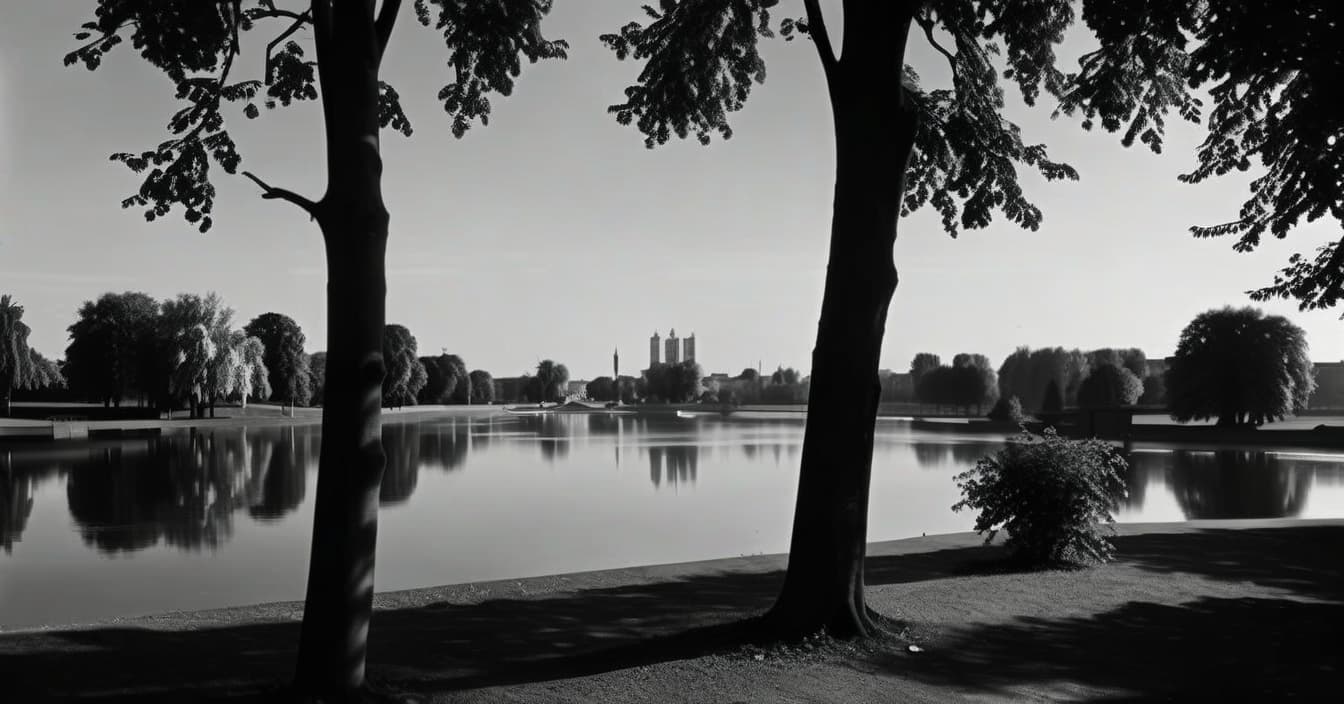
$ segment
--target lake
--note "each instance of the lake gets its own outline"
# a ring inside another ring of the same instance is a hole
[[[379,591],[454,583],[787,551],[803,432],[803,421],[590,414],[498,415],[386,423],[387,472],[383,487],[376,580]],[[0,628],[81,622],[164,611],[303,599],[321,428],[300,425],[180,432],[152,438],[0,444]],[[1119,515],[1120,521],[1176,521],[1199,518],[1344,517],[1344,454],[1253,451],[1196,451],[1139,446],[1130,453],[1129,496]],[[874,541],[971,529],[974,516],[949,510],[960,496],[952,478],[1002,443],[976,435],[915,431],[900,420],[881,419],[875,441],[869,536]]]

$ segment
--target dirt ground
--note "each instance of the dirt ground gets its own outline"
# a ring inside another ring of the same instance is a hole
[[[403,702],[864,702],[1100,700],[1333,700],[1344,677],[1344,646],[1338,634],[1344,611],[1344,521],[1212,521],[1121,526],[1116,563],[1082,571],[1017,572],[1007,569],[1001,545],[984,546],[974,534],[935,536],[871,545],[867,573],[869,604],[892,621],[895,636],[857,645],[820,639],[786,647],[742,645],[730,625],[768,607],[782,579],[783,556],[763,556],[434,588],[378,595],[369,648],[369,681]],[[165,615],[87,626],[0,634],[0,699],[4,701],[273,701],[291,672],[301,604],[273,604],[217,611]]]

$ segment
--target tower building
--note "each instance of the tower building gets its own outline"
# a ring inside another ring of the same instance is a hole
[[[696,358],[695,335],[693,332],[690,336],[683,341],[683,350],[685,361],[690,362],[694,362]]]
[[[660,335],[656,332],[650,337],[650,350],[649,369],[660,363]]]
[[[681,360],[681,342],[677,337],[674,328],[670,330],[669,335],[664,344],[665,348],[664,361],[667,364],[678,364]]]

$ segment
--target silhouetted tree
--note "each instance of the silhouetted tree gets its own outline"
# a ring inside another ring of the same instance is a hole
[[[86,301],[78,311],[78,320],[68,328],[70,343],[66,350],[66,375],[72,389],[90,399],[96,399],[107,405],[117,405],[136,390],[152,396],[163,381],[152,376],[154,371],[150,358],[154,354],[153,341],[155,322],[159,312],[159,303],[147,294],[136,292],[105,293],[95,301]]]
[[[305,336],[296,321],[285,315],[273,312],[269,312],[256,317],[243,328],[246,335],[260,339],[264,347],[264,362],[272,394],[266,398],[281,401],[282,405],[287,402],[292,406],[308,403],[311,392],[311,383],[307,357],[304,352]]]
[[[1101,46],[1084,57],[1081,73],[1071,82],[1061,109],[1083,114],[1085,128],[1098,122],[1109,131],[1122,131],[1126,147],[1136,139],[1159,151],[1165,119],[1173,110],[1190,122],[1202,121],[1202,103],[1192,92],[1206,90],[1213,103],[1206,122],[1207,136],[1196,152],[1197,165],[1179,180],[1194,184],[1235,171],[1246,171],[1257,161],[1264,172],[1249,183],[1250,196],[1230,222],[1189,228],[1195,237],[1235,236],[1234,250],[1253,251],[1266,233],[1282,239],[1304,218],[1309,222],[1327,216],[1344,225],[1344,205],[1339,198],[1340,174],[1344,172],[1344,141],[1332,105],[1337,103],[1340,65],[1344,65],[1344,44],[1338,41],[1339,27],[1344,24],[1344,6],[1332,0],[1300,0],[1291,4],[1261,0],[1180,0],[1141,4],[1093,1],[1084,3],[1084,20],[1096,30]],[[1250,292],[1252,299],[1293,298],[1305,309],[1332,307],[1344,296],[1344,242],[1343,238],[1318,247],[1314,259],[1294,253],[1271,285]]]
[[[1064,405],[1063,393],[1057,380],[1051,379],[1046,386],[1042,398],[1042,403],[1038,415],[1043,422],[1053,425],[1058,422],[1063,413]]]
[[[1215,418],[1221,426],[1254,425],[1281,419],[1304,409],[1315,386],[1314,372],[1304,332],[1282,316],[1267,316],[1260,310],[1248,307],[1237,309],[1228,307],[1201,313],[1182,331],[1175,355],[1165,377],[1169,411],[1174,419],[1182,422]]]
[[[1143,383],[1143,391],[1138,401],[1140,405],[1166,405],[1166,389],[1163,374],[1144,376]]]
[[[611,377],[607,376],[599,376],[588,382],[586,389],[586,393],[589,399],[602,402],[607,402],[616,400],[616,392],[614,383]]]
[[[471,388],[470,400],[472,404],[488,404],[494,402],[494,381],[491,375],[484,370],[479,369],[469,372],[469,380]]]
[[[999,396],[997,375],[989,359],[984,355],[976,353],[960,353],[955,356],[951,365],[955,368],[973,369],[977,378],[972,380],[969,373],[963,373],[958,396],[959,405],[969,406],[973,405],[977,407],[976,414],[980,413],[982,405],[993,404]]]
[[[1109,362],[1093,368],[1082,382],[1078,392],[1078,406],[1085,409],[1102,409],[1133,405],[1139,398],[1143,390],[1143,383],[1128,369]]]
[[[441,404],[466,403],[469,398],[470,384],[464,365],[459,357],[445,353],[434,357],[424,357],[418,358],[426,371],[426,382],[417,395],[419,402],[426,404]]]
[[[736,378],[740,380],[755,381],[760,377],[758,370],[751,368],[744,368],[740,374]]]
[[[529,384],[532,388],[531,399],[540,402],[557,402],[563,400],[566,395],[566,387],[569,380],[569,372],[566,366],[548,359],[539,363],[536,369],[536,375],[530,378]]]
[[[683,403],[697,399],[702,391],[701,380],[704,372],[696,362],[684,361],[676,364],[663,363],[652,365],[645,375],[648,386],[648,394],[652,397],[668,403]]]
[[[384,370],[380,356],[385,314],[385,259],[389,217],[381,193],[382,164],[378,138],[381,127],[411,133],[396,90],[380,79],[379,70],[402,4],[401,0],[332,1],[219,0],[211,2],[98,0],[94,18],[75,37],[85,43],[64,59],[95,69],[126,34],[145,59],[166,73],[188,104],[169,123],[173,138],[143,153],[114,156],[146,179],[123,205],[143,207],[151,221],[180,206],[187,221],[206,231],[212,224],[215,190],[210,180],[212,160],[228,173],[237,172],[241,159],[224,119],[224,104],[241,103],[247,118],[259,116],[258,99],[268,107],[312,99],[322,102],[326,143],[327,191],[315,201],[247,174],[263,189],[263,197],[291,202],[316,221],[323,232],[328,271],[328,345],[330,373],[325,383],[321,474],[343,478],[318,482],[308,589],[295,683],[301,692],[334,695],[363,686],[366,634],[371,611],[378,489],[385,461],[378,434],[379,411],[364,400],[379,391]],[[462,3],[445,0],[416,0],[417,18],[441,34],[450,54],[451,80],[439,95],[459,138],[477,120],[484,124],[491,108],[490,93],[510,94],[522,62],[565,56],[566,43],[543,39],[539,25],[552,6],[550,0],[507,0],[501,3]],[[262,79],[237,80],[233,73],[243,34],[270,26],[277,21],[279,32],[269,43]],[[316,49],[315,62],[290,35],[309,28]]]
[[[940,356],[932,353],[922,352],[915,355],[910,364],[910,376],[917,390],[921,378],[928,372],[932,371],[942,366]]]

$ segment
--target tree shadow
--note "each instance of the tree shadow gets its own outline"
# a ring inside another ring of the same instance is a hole
[[[1215,579],[1285,588],[1302,599],[1202,599],[1175,607],[1132,602],[1112,612],[1062,620],[1023,618],[1004,626],[965,629],[935,643],[919,657],[887,651],[873,655],[875,664],[930,683],[993,690],[1063,679],[1134,692],[1204,691],[1238,677],[1247,686],[1310,688],[1339,678],[1340,647],[1334,632],[1342,619],[1340,554],[1344,554],[1344,525],[1119,537],[1121,559],[1144,570],[1198,574]],[[770,607],[784,577],[777,560],[761,558],[755,571],[703,572],[662,580],[657,570],[630,572],[640,583],[528,595],[522,582],[501,582],[444,589],[444,601],[416,607],[397,607],[398,596],[379,597],[388,606],[374,613],[368,650],[370,678],[416,692],[438,692],[567,678],[722,652],[754,639],[752,616]],[[273,621],[195,630],[153,630],[140,626],[0,635],[0,670],[6,671],[6,695],[78,695],[84,700],[182,701],[207,695],[223,700],[254,699],[289,679],[298,635],[298,623]],[[866,582],[871,586],[927,581],[997,570],[1005,554],[999,545],[869,557]]]

